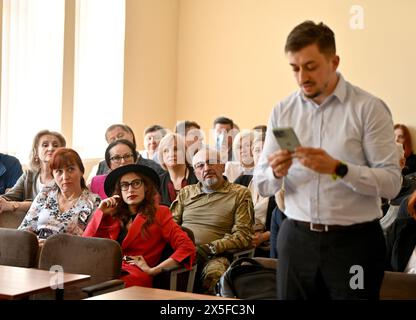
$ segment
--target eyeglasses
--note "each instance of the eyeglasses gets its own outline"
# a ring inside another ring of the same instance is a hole
[[[131,182],[122,182],[120,183],[120,187],[122,191],[128,191],[128,190],[131,185],[133,189],[137,189],[141,187],[143,183],[143,180],[141,179],[136,179]]]
[[[116,163],[120,163],[123,158],[125,162],[126,161],[132,158],[133,156],[133,154],[129,153],[131,154],[127,154],[122,156],[117,155],[112,157],[110,157],[110,161],[112,161]]]
[[[203,169],[205,165],[210,166],[218,164],[220,164],[220,161],[217,159],[209,159],[209,160],[197,162],[194,166],[194,169],[202,170]]]

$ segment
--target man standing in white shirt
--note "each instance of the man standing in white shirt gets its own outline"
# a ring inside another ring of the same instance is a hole
[[[400,169],[394,139],[393,123],[390,111],[383,101],[345,81],[337,69],[340,60],[336,52],[334,33],[324,24],[305,21],[293,29],[287,39],[285,51],[300,90],[279,103],[273,110],[269,120],[263,152],[254,173],[254,182],[262,196],[273,195],[278,191],[285,176],[285,213],[288,217],[281,226],[277,242],[279,258],[278,274],[278,299],[308,299],[312,298],[349,299],[377,299],[384,273],[385,243],[379,220],[382,215],[379,198],[394,198],[400,189]],[[294,153],[279,148],[272,131],[280,127],[293,127],[302,146],[297,148]]]

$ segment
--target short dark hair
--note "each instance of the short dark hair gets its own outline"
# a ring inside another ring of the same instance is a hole
[[[258,125],[254,127],[253,128],[252,130],[254,131],[256,139],[258,137],[264,142],[266,134],[267,128],[267,126],[265,125]]]
[[[144,131],[144,135],[145,135],[152,132],[160,131],[163,137],[164,136],[165,136],[167,132],[165,128],[159,125],[154,125],[147,127]]]
[[[254,129],[251,130],[258,130],[264,133],[266,133],[267,129],[267,126],[265,125],[258,125],[252,128]]]
[[[201,129],[199,124],[198,123],[194,121],[184,120],[185,121],[181,121],[177,122],[175,129],[175,133],[179,133],[183,127],[185,129],[185,133],[189,128],[194,128]]]
[[[232,119],[226,117],[220,116],[222,117],[217,117],[214,121],[213,126],[215,127],[216,124],[221,124],[230,125],[232,130],[233,127],[234,129],[234,123]]]
[[[295,27],[290,33],[287,38],[285,48],[285,53],[292,52],[296,52],[312,44],[316,44],[318,46],[320,53],[331,55],[336,53],[336,49],[334,32],[327,26],[321,22],[317,24],[312,21],[308,20],[300,24]]]

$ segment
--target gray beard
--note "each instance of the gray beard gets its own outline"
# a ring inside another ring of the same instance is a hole
[[[209,178],[205,180],[201,181],[201,183],[205,189],[209,190],[213,190],[212,187],[214,185],[218,183],[218,179],[215,177],[213,178]]]

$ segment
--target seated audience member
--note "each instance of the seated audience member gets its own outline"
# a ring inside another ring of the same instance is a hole
[[[144,144],[145,150],[140,151],[140,153],[143,158],[152,160],[159,163],[158,154],[158,147],[161,140],[167,133],[166,129],[159,125],[153,125],[145,129],[144,134]]]
[[[382,207],[384,215],[380,220],[381,227],[385,232],[389,226],[393,223],[396,218],[398,213],[399,207],[403,199],[408,196],[416,190],[416,181],[409,178],[405,176],[402,176],[401,179],[402,180],[400,192],[394,199],[388,200],[383,199],[383,205]],[[406,161],[402,144],[396,142],[400,166],[403,169]]]
[[[215,285],[230,264],[226,251],[230,249],[243,249],[251,246],[253,234],[253,222],[254,218],[253,205],[250,192],[246,187],[228,182],[223,176],[224,164],[220,162],[220,153],[214,149],[202,149],[196,153],[193,159],[193,166],[199,182],[194,185],[189,185],[181,189],[171,207],[174,219],[177,223],[193,231],[197,248],[198,273],[203,275],[198,275],[195,282],[197,287],[195,290],[213,294]]]
[[[112,170],[125,165],[132,164],[136,163],[137,159],[137,153],[133,144],[130,141],[123,139],[113,141],[109,144],[105,152],[105,160],[108,167]],[[94,176],[91,181],[90,188],[91,192],[99,195],[101,199],[105,199],[109,196],[105,194],[104,186],[104,182],[106,178],[107,174]]]
[[[252,183],[253,173],[248,174],[244,174],[238,177],[234,182],[245,186],[250,190],[254,207],[255,222],[254,229],[255,233],[252,242],[252,247],[258,247],[262,244],[268,242],[270,238],[270,228],[272,213],[276,206],[275,197],[262,197]],[[262,151],[263,142],[260,137],[254,141],[251,146],[251,152],[254,163],[256,165]],[[269,252],[262,252],[256,249],[256,255],[269,255]]]
[[[192,159],[196,152],[197,152],[204,147],[204,134],[199,124],[193,121],[184,120],[186,121],[179,121],[175,128],[175,133],[179,134],[185,138],[186,154],[186,159],[188,163],[192,163]]]
[[[129,126],[122,124],[116,124],[109,127],[106,131],[106,139],[109,144],[117,140],[124,139],[130,141],[134,146],[136,150],[136,146],[137,148],[135,136],[132,130]],[[160,176],[164,171],[159,164],[154,161],[149,159],[145,159],[136,151],[137,155],[137,159],[136,163],[139,164],[148,166],[155,170]],[[105,160],[104,160],[99,163],[99,167],[97,171],[96,170],[96,175],[100,175],[107,174],[110,170]],[[93,176],[93,172],[88,179],[88,185],[90,185]],[[95,171],[93,167],[92,172]]]
[[[160,184],[161,203],[168,206],[175,200],[178,192],[184,187],[191,184],[196,184],[198,180],[195,175],[192,167],[187,164],[185,157],[185,141],[181,135],[169,133],[160,142],[158,151],[159,155],[158,156],[162,168],[166,170],[165,173],[160,176],[161,183]]]
[[[216,148],[220,153],[222,162],[232,161],[233,153],[233,139],[236,134],[239,130],[235,126],[233,120],[229,118],[221,116],[215,119],[213,125],[214,132],[216,144]]]
[[[416,172],[416,156],[413,152],[413,149],[411,137],[409,130],[405,125],[401,124],[396,124],[394,127],[394,131],[396,139],[396,142],[403,144],[405,154],[406,162],[404,167],[402,170],[402,175],[407,175]]]
[[[251,131],[244,131],[237,134],[234,139],[233,144],[234,158],[237,161],[228,161],[225,166],[225,172],[224,174],[230,182],[234,182],[236,178],[242,175],[252,175],[254,168],[254,163],[252,151],[252,146],[254,138],[254,133]]]
[[[412,273],[416,273],[416,191],[409,196],[410,197],[404,199],[401,204],[399,210],[398,217],[387,231],[386,238],[387,254],[386,269],[398,272]]]
[[[0,213],[3,211],[14,211],[18,209],[26,211],[29,209],[33,200],[40,191],[44,188],[51,188],[55,183],[49,167],[49,162],[54,152],[57,148],[66,146],[66,142],[64,137],[60,133],[47,130],[41,130],[34,138],[30,155],[29,169],[24,172],[13,187],[7,191],[4,195],[0,197]]]
[[[84,167],[80,158],[77,152],[68,148],[58,148],[54,153],[50,161],[49,166],[55,181],[56,185],[49,189],[42,191],[37,195],[25,217],[18,229],[23,230],[30,231],[36,234],[40,240],[40,243],[52,235],[60,233],[67,233],[75,235],[81,235],[85,228],[90,217],[100,203],[100,198],[96,195],[91,193],[87,188],[83,177]]]
[[[124,139],[130,141],[135,147],[136,149],[136,142],[134,134],[131,128],[128,126],[124,124],[115,124],[107,128],[105,135],[106,140],[108,144],[109,144],[117,140]],[[99,163],[98,171],[97,169],[96,175],[98,175],[107,174],[110,170],[105,160],[104,160]]]
[[[83,236],[110,238],[119,242],[125,256],[122,263],[122,270],[126,273],[121,278],[129,286],[135,285],[151,287],[153,277],[161,272],[161,268],[183,264],[187,267],[192,266],[195,256],[195,246],[186,233],[173,221],[171,213],[168,208],[157,203],[158,196],[157,191],[159,187],[159,178],[155,171],[148,167],[140,165],[133,164],[120,167],[110,172],[105,181],[105,191],[110,197],[102,201],[99,207],[85,231]],[[173,248],[174,252],[169,258],[159,263],[163,250],[168,243]]]
[[[18,159],[12,156],[6,154],[0,153],[0,195],[4,194],[8,189],[14,186],[14,185],[22,174],[22,168],[20,163]]]
[[[105,135],[105,139],[108,144],[120,139],[124,139],[129,141],[136,146],[136,142],[134,134],[132,130],[129,126],[122,124],[113,124],[106,129]],[[107,174],[110,170],[105,161],[106,160],[102,160],[96,165],[92,168],[90,174],[87,179],[87,186],[89,186],[93,177],[96,175],[100,175]]]
[[[255,139],[260,139],[264,142],[266,134],[267,128],[267,126],[265,125],[258,125],[254,127],[253,127],[252,131],[253,129]]]

